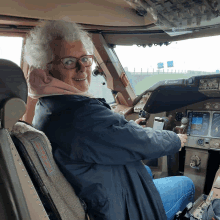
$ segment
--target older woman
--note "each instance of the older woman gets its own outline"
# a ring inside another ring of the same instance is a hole
[[[33,125],[47,135],[51,143],[54,158],[61,171],[73,187],[79,197],[85,201],[90,218],[98,220],[144,220],[148,219],[155,220],[173,219],[176,212],[183,209],[194,198],[194,185],[188,177],[171,177],[153,180],[151,171],[142,164],[141,160],[157,158],[166,155],[176,153],[183,145],[187,138],[183,135],[177,135],[170,131],[155,131],[150,128],[143,128],[132,121],[128,121],[121,115],[114,113],[104,99],[94,98],[88,91],[91,80],[91,67],[93,60],[93,45],[87,33],[75,24],[62,21],[46,21],[31,31],[26,41],[25,52],[26,59],[32,68],[28,78],[29,94],[32,98],[39,98],[35,111]]]

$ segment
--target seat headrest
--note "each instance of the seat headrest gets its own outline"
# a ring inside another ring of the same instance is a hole
[[[26,104],[27,102],[28,91],[27,84],[23,72],[19,66],[11,61],[4,59],[0,59],[0,110],[4,105],[4,103],[8,100],[12,98],[17,98],[22,99]]]

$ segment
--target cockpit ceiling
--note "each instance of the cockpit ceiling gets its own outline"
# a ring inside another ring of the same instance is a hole
[[[113,26],[141,26],[151,24],[152,22],[146,18],[137,15],[134,9],[130,6],[123,0],[36,0],[8,0],[4,1],[1,1],[0,14],[1,15],[16,16],[21,17],[42,19],[51,20],[55,20],[62,19],[79,23],[98,25]]]
[[[163,1],[159,0],[36,0],[5,0],[1,2],[0,13],[0,36],[2,32],[12,33],[25,33],[38,24],[39,19],[48,20],[57,20],[61,19],[82,24],[85,29],[91,32],[102,33],[108,44],[131,45],[133,44],[146,45],[157,43],[159,44],[173,41],[199,37],[220,35],[220,0],[188,0],[190,1],[180,0],[176,1],[172,0]]]

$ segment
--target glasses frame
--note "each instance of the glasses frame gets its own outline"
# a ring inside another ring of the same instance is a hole
[[[61,64],[62,64],[64,68],[69,70],[70,69],[75,69],[77,66],[73,68],[69,68],[65,67],[64,62],[63,64],[63,59],[68,58],[75,58],[76,60],[76,64],[79,62],[81,62],[81,63],[84,67],[88,67],[92,66],[94,59],[94,55],[85,55],[81,56],[80,58],[78,58],[71,56],[64,57],[54,61],[52,61],[49,63],[48,64],[48,65],[53,63],[57,63],[61,62]],[[92,62],[91,65],[87,66],[84,65],[80,60],[82,57],[87,57],[92,58]]]

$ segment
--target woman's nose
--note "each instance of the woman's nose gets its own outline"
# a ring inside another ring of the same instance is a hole
[[[78,71],[83,71],[81,72],[85,71],[85,67],[81,61],[78,61],[76,65],[77,72]]]

